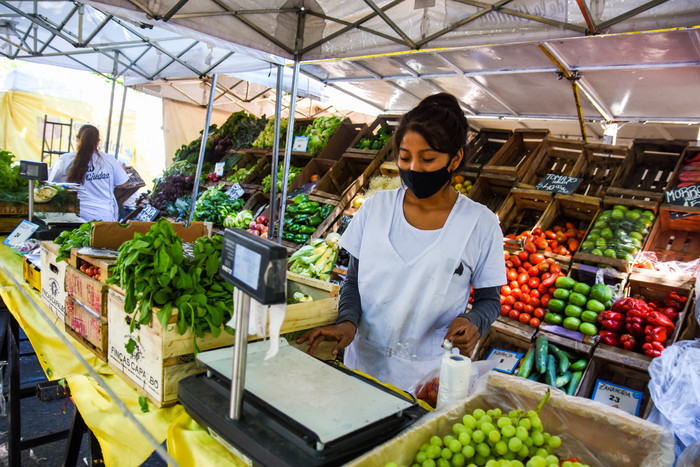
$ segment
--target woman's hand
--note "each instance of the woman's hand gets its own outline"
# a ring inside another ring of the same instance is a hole
[[[343,322],[333,325],[317,328],[306,332],[297,340],[297,344],[301,344],[307,341],[311,344],[307,353],[312,355],[320,343],[324,341],[338,341],[338,343],[333,349],[331,354],[335,357],[342,350],[346,348],[351,343],[355,336],[356,330],[355,325],[348,321]]]
[[[480,337],[477,327],[470,321],[466,318],[457,316],[451,324],[444,339],[451,341],[453,345],[460,349],[460,354],[465,356],[470,357]]]

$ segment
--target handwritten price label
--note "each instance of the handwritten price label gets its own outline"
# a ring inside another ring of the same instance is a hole
[[[643,394],[641,392],[620,386],[598,379],[593,393],[592,400],[597,401],[609,406],[618,408],[630,414],[637,416],[639,412]]]
[[[511,374],[514,372],[523,356],[523,353],[515,352],[497,348],[492,348],[486,359],[487,360],[497,361],[497,364],[494,370],[504,373]]]
[[[244,195],[244,190],[240,184],[236,183],[232,185],[230,189],[226,191],[226,195],[227,195],[229,199],[234,200],[239,198]]]

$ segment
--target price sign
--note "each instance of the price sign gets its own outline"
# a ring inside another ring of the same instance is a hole
[[[27,240],[38,229],[39,225],[33,223],[26,220],[23,220],[3,241],[2,243],[9,247],[14,249],[17,245]]]
[[[559,175],[549,173],[534,187],[538,190],[549,191],[566,194],[572,194],[583,180],[582,178],[578,178]]]
[[[223,176],[225,167],[225,162],[218,162],[215,164],[215,168],[214,170],[215,174],[221,177]]]
[[[297,136],[294,138],[293,147],[293,151],[298,152],[306,152],[308,146],[309,138],[310,137],[301,136]]]
[[[667,203],[677,205],[683,206],[700,207],[700,182],[695,184],[671,190],[665,192],[665,198]]]
[[[630,414],[637,416],[639,411],[643,395],[642,392],[634,390],[617,385],[598,379],[593,393],[592,400],[597,401],[609,406],[618,408]]]
[[[511,374],[514,372],[523,356],[523,353],[515,352],[497,348],[492,348],[487,357],[486,360],[492,360],[498,362],[494,370],[504,373]]]
[[[140,212],[135,216],[134,220],[138,221],[151,222],[159,215],[160,211],[156,208],[150,204],[146,204]]]
[[[245,193],[243,188],[242,187],[239,183],[235,183],[225,192],[229,199],[234,200],[240,198]]]

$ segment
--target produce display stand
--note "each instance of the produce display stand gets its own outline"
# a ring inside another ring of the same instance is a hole
[[[578,251],[573,255],[573,261],[580,263],[593,264],[601,264],[609,266],[626,273],[630,273],[633,263],[632,262],[621,259],[595,255]],[[645,201],[626,198],[619,198],[612,196],[606,196],[602,201],[601,207],[595,220],[597,221],[604,210],[610,209],[615,205],[621,205],[630,208],[639,208],[652,211],[654,214],[658,214],[658,201]],[[650,234],[644,236],[640,250],[642,252]]]
[[[688,262],[700,258],[700,211],[696,208],[682,206],[666,205],[662,204],[659,210],[657,218],[647,240],[644,251],[654,253],[659,262],[675,261],[680,262]],[[655,270],[633,267],[632,272],[641,274],[651,277],[665,277],[666,274]],[[674,212],[690,216],[673,219]],[[700,263],[694,270],[696,278],[700,273]]]
[[[657,299],[663,303],[668,294],[673,291],[677,292],[680,296],[688,298],[683,308],[679,313],[673,333],[669,335],[666,346],[672,345],[678,338],[687,313],[693,313],[691,306],[695,292],[695,281],[691,279],[675,278],[669,277],[652,279],[632,273],[629,277],[623,296],[628,297],[639,295],[646,301]],[[652,358],[641,353],[627,350],[602,343],[599,343],[595,351],[595,356],[639,370],[646,371]]]
[[[268,152],[260,157],[256,166],[241,183],[241,186],[248,191],[262,191],[265,195],[269,196],[269,192],[265,193],[261,184],[262,180],[271,174],[272,154]],[[290,159],[290,166],[301,168],[305,168],[315,156],[307,153],[293,152]],[[284,161],[280,160],[280,164]],[[274,183],[272,179],[270,183]]]
[[[345,153],[332,168],[319,181],[311,190],[310,194],[326,197],[326,198],[340,200],[348,189],[356,189],[357,185],[355,182],[360,176],[365,175],[365,177],[374,171],[385,159],[387,153],[381,150],[374,154]]]
[[[552,174],[573,177],[577,177],[577,171],[582,166],[581,162],[583,155],[583,141],[567,139],[557,138],[547,135],[537,153],[533,155],[533,159],[531,164],[519,181],[518,186],[525,188],[534,188],[542,178],[551,173]]]
[[[459,169],[469,172],[474,172],[479,173],[482,169],[501,148],[506,144],[513,134],[512,130],[489,128],[482,128],[477,135],[468,142],[466,151]]]
[[[584,359],[590,363],[594,351],[595,345],[587,342],[582,342],[555,334],[539,328],[533,338],[533,351],[538,336],[544,336],[548,342],[556,346],[556,347],[569,353],[572,358],[570,358],[570,363],[574,363],[577,359]],[[590,377],[591,373],[589,364],[587,364],[582,374],[581,379],[574,392],[573,396],[582,396],[582,390],[585,384],[586,379]],[[564,386],[561,390],[566,390]]]
[[[518,340],[523,341],[531,342],[537,329],[513,319],[499,315],[492,325],[490,330],[494,330],[498,333],[513,336],[515,336]],[[509,351],[513,349],[505,349]],[[486,356],[481,355],[482,357]]]
[[[383,115],[378,115],[372,123],[363,127],[355,137],[347,148],[345,152],[353,152],[369,154],[370,153],[375,154],[380,150],[384,150],[391,151],[392,139],[390,138],[384,146],[377,150],[356,148],[357,144],[364,138],[371,138],[376,135],[379,129],[383,128],[392,134],[398,125],[401,116],[381,114]]]
[[[471,191],[469,192],[468,197],[475,201],[485,205],[494,213],[498,214],[516,182],[515,177],[497,174],[487,174],[482,172],[479,176]]]
[[[317,176],[316,184],[331,171],[333,167],[338,161],[333,159],[325,159],[317,157],[308,162],[308,163],[288,187],[288,193],[292,193],[296,190],[310,183],[313,176]]]
[[[549,206],[553,199],[553,194],[549,192],[525,188],[512,188],[509,195],[497,213],[504,236],[512,234],[517,235],[524,231],[533,229]]]
[[[511,137],[491,159],[482,168],[482,173],[499,174],[514,177],[520,180],[532,164],[533,158],[538,152],[544,140],[549,134],[549,129],[534,129],[532,130],[516,129]]]
[[[618,197],[639,200],[653,200],[660,201],[663,196],[663,192],[670,188],[675,178],[681,162],[681,156],[687,144],[686,142],[658,140],[649,140],[637,139],[633,143],[625,160],[606,194]]]
[[[583,149],[583,153],[578,166],[575,170],[576,176],[583,179],[573,194],[592,197],[600,199],[604,197],[608,188],[616,177],[627,157],[629,150],[627,146],[596,143],[585,143]]]
[[[362,132],[367,125],[359,123],[352,123],[350,119],[345,118],[330,138],[326,146],[318,153],[316,157],[321,159],[338,160],[346,151]]]

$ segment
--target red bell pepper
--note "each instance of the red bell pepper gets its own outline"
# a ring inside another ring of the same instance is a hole
[[[614,332],[606,330],[599,330],[599,334],[601,338],[601,342],[612,346],[619,347],[620,345],[620,338],[618,334]]]
[[[678,310],[682,309],[688,299],[687,297],[680,296],[676,291],[669,293],[665,300],[665,305],[668,307],[672,307]]]
[[[626,330],[631,334],[640,336],[644,334],[644,329],[645,323],[644,319],[639,317],[629,316],[629,314],[625,321]]]
[[[643,350],[645,355],[655,358],[660,356],[665,347],[659,342],[654,341],[652,342],[648,342],[642,345]]]
[[[622,331],[624,326],[624,318],[622,314],[618,312],[610,311],[605,311],[600,313],[598,317],[598,321],[604,329],[611,331]]]
[[[629,350],[631,351],[635,349],[637,342],[636,338],[630,334],[622,334],[624,335],[620,336],[619,341],[622,346],[625,350]]]
[[[671,306],[667,307],[659,307],[656,311],[666,316],[672,321],[676,321],[677,317],[678,317],[679,313],[676,308],[670,307]]]
[[[663,326],[659,326],[647,325],[644,330],[645,336],[645,341],[648,342],[656,341],[658,342],[665,343],[667,339],[667,329]]]
[[[669,332],[672,332],[675,328],[675,326],[668,316],[658,312],[653,311],[648,313],[647,323],[654,326],[661,326],[666,327]]]
[[[619,312],[625,314],[627,310],[631,309],[631,302],[633,299],[629,297],[628,297],[618,300],[612,305],[611,310],[617,312]]]

